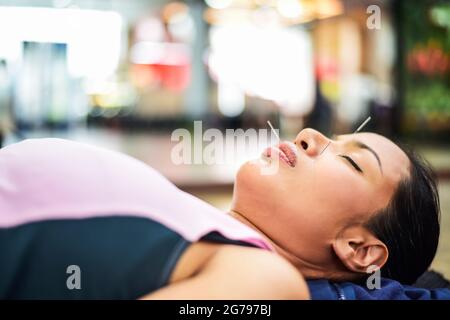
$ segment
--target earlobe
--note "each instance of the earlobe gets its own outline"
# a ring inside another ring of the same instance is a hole
[[[380,268],[386,263],[388,256],[388,250],[384,243],[378,239],[364,227],[360,226],[355,226],[347,229],[336,238],[332,246],[335,253],[345,267],[350,271],[358,273],[367,273],[373,266],[377,266]]]

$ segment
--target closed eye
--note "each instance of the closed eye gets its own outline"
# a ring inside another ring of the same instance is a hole
[[[344,155],[338,155],[341,157],[345,159],[359,172],[363,173],[363,171],[353,159],[348,156]]]

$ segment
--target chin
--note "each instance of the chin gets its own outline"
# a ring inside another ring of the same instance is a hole
[[[243,164],[239,169],[237,173],[234,188],[233,202],[247,199],[253,201],[257,198],[259,203],[264,198],[271,194],[271,188],[274,184],[274,175],[264,175],[260,173],[265,164],[260,160],[251,160]]]
[[[254,182],[255,181],[260,181],[263,176],[261,173],[262,170],[264,165],[261,160],[257,159],[255,160],[251,160],[244,163],[239,169],[236,176],[236,184],[250,184]]]

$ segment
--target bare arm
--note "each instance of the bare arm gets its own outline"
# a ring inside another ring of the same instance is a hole
[[[309,293],[305,280],[301,275],[291,264],[281,257],[273,253],[259,249],[228,245],[224,245],[206,264],[197,275],[190,278],[170,285],[160,289],[142,298],[145,299],[309,299]]]

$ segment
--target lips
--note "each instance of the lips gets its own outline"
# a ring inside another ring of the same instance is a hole
[[[290,167],[295,167],[297,160],[297,150],[296,146],[292,143],[288,142],[284,142],[277,145],[278,146],[273,146],[266,149],[262,154],[266,157],[271,158],[277,155],[283,162],[287,163]]]

